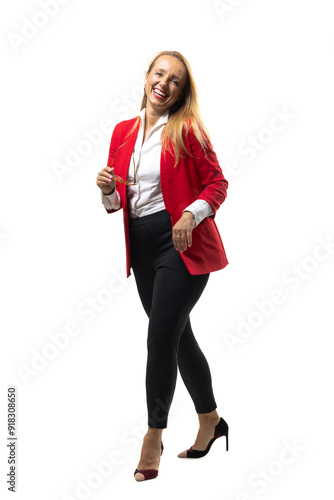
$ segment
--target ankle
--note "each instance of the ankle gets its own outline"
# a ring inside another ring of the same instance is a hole
[[[198,414],[199,421],[204,423],[209,422],[207,423],[218,421],[220,420],[219,414],[218,414],[217,410],[213,410],[212,412],[206,413],[202,413]]]
[[[145,436],[145,438],[151,441],[153,441],[160,442],[162,439],[162,433],[163,429],[157,429],[149,427],[148,426],[148,430]]]

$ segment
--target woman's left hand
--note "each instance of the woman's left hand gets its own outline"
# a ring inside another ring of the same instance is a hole
[[[191,247],[192,243],[192,231],[195,226],[195,219],[193,214],[189,211],[185,211],[180,218],[172,228],[172,238],[175,249],[181,252],[185,251],[188,247]]]

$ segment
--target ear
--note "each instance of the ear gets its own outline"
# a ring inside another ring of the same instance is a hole
[[[145,75],[145,85],[147,83],[148,77],[149,76],[148,71]]]

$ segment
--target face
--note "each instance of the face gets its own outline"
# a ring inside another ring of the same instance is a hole
[[[151,106],[156,111],[162,114],[166,112],[176,101],[180,100],[181,96],[187,77],[186,69],[183,63],[175,57],[171,56],[162,56],[158,58],[150,72],[146,74],[145,84],[146,84],[145,90],[147,97],[147,106]]]

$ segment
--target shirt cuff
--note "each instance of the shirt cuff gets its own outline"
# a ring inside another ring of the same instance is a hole
[[[207,201],[203,200],[195,200],[193,203],[183,210],[184,211],[182,212],[189,211],[194,215],[195,221],[195,227],[206,217],[213,215],[214,215],[214,213],[210,205]]]
[[[121,207],[121,202],[119,194],[116,189],[115,189],[113,193],[108,195],[105,195],[101,189],[101,200],[106,209],[113,210],[117,210]]]

